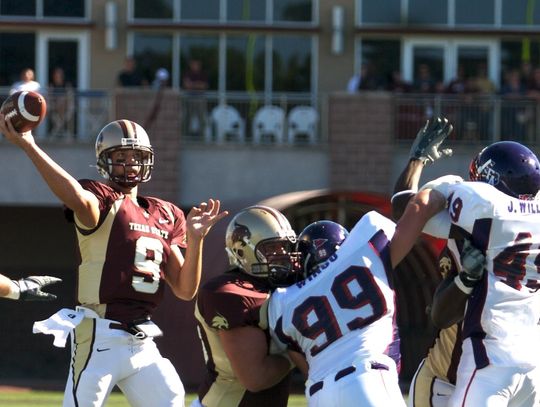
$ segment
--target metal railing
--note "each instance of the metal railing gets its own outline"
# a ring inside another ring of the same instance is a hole
[[[96,136],[104,125],[111,121],[113,100],[109,92],[100,90],[85,90],[63,89],[44,93],[47,104],[47,114],[43,123],[34,130],[34,134],[38,139],[63,142],[94,142]],[[0,104],[9,96],[9,88],[0,88]]]
[[[395,128],[397,140],[409,140],[413,139],[426,120],[435,115],[444,115],[454,126],[454,131],[449,138],[454,141],[468,142],[475,142],[486,144],[501,140],[512,140],[531,145],[540,145],[540,123],[538,119],[540,106],[536,99],[520,98],[507,98],[503,96],[490,96],[466,95],[458,97],[451,95],[395,95]]]
[[[174,129],[186,142],[209,144],[237,143],[252,144],[319,144],[323,138],[321,128],[321,108],[311,95],[280,94],[269,97],[263,94],[231,92],[225,94],[211,93],[199,94],[180,91],[172,93],[180,100],[179,129]],[[54,142],[93,142],[100,129],[118,114],[125,115],[126,109],[119,109],[124,113],[118,113],[118,106],[129,107],[128,115],[139,115],[144,118],[155,105],[162,105],[154,100],[160,97],[155,91],[145,88],[130,90],[89,90],[81,91],[72,89],[43,93],[47,102],[47,115],[45,121],[33,132],[39,139]],[[9,95],[9,88],[0,88],[0,103]]]
[[[182,133],[184,141],[211,143],[292,144],[319,144],[322,140],[320,106],[308,95],[299,95],[283,94],[270,97],[260,94],[251,94],[230,92],[225,95],[213,93],[208,93],[203,95],[184,92],[182,100]]]

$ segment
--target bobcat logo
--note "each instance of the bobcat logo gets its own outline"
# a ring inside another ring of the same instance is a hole
[[[439,261],[439,269],[443,278],[447,276],[451,269],[452,263],[450,258],[446,256],[443,256]]]
[[[212,327],[218,329],[228,329],[229,325],[227,319],[223,316],[219,314],[212,319]]]
[[[235,222],[233,231],[231,237],[233,244],[236,243],[240,243],[244,244],[245,242],[251,238],[251,233],[248,227],[244,225]]]

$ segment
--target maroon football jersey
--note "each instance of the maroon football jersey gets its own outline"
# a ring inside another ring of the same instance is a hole
[[[262,328],[267,326],[266,303],[270,295],[269,287],[265,284],[263,280],[252,277],[236,269],[213,278],[201,287],[198,294],[195,313],[198,323],[198,329],[203,345],[207,370],[205,379],[199,390],[199,398],[203,405],[210,407],[224,406],[253,407],[285,407],[287,403],[289,390],[289,375],[276,385],[261,392],[253,393],[246,390],[240,383],[234,373],[219,339],[218,331],[247,326],[253,326]]]
[[[95,195],[99,201],[100,217],[98,225],[92,229],[86,229],[75,219],[80,259],[78,274],[78,291],[77,296],[79,304],[95,310],[101,317],[127,323],[150,315],[162,299],[164,290],[164,268],[171,250],[171,244],[186,248],[186,229],[184,213],[177,207],[166,201],[150,197],[137,197],[137,204],[129,197],[100,182],[88,180],[80,180],[81,185]],[[68,208],[67,215],[73,215]]]

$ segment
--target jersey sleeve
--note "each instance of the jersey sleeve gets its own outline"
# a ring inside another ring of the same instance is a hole
[[[199,294],[198,300],[199,304],[199,309],[206,323],[211,327],[215,329],[222,329],[227,330],[239,327],[250,326],[258,326],[258,316],[259,307],[248,298],[237,293],[222,290],[218,291],[211,291],[202,289]]]
[[[480,182],[464,182],[464,183],[452,185],[448,188],[448,203],[447,212],[452,223],[470,233],[478,219],[489,218],[493,217],[494,211],[494,202],[500,198],[500,192],[492,186],[486,183]]]
[[[356,224],[351,231],[347,240],[353,241],[356,247],[360,247],[369,241],[373,235],[375,235],[379,230],[383,230],[389,241],[393,237],[395,230],[395,223],[379,213],[375,211],[370,211],[363,216]]]
[[[99,210],[103,215],[103,212],[110,208],[111,204],[118,195],[114,190],[105,184],[97,181],[86,179],[77,180],[84,189],[89,191],[97,197],[99,204]],[[78,227],[82,227],[78,221],[77,223],[73,211],[69,208],[64,205],[64,213],[66,218],[71,222],[75,222]]]
[[[439,238],[449,239],[451,236],[452,223],[469,232],[471,232],[477,219],[479,219],[493,216],[493,201],[498,195],[496,189],[488,184],[480,182],[475,182],[449,183],[443,182],[441,183],[434,183],[432,189],[439,191],[445,196],[448,202],[446,210],[439,213],[430,219],[424,227],[423,232]]]
[[[271,338],[270,353],[274,354],[283,353],[289,348],[295,349],[295,346],[283,332],[283,320],[282,299],[285,289],[277,288],[271,296],[268,307],[268,321]]]

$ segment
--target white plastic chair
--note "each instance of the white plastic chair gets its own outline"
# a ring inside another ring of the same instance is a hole
[[[317,110],[310,106],[297,106],[292,108],[288,115],[288,142],[292,144],[298,136],[306,136],[310,144],[315,144],[316,142],[319,117]]]
[[[217,143],[223,143],[228,137],[236,139],[239,142],[244,142],[245,138],[245,124],[244,120],[236,109],[230,105],[220,104],[211,110],[211,122],[215,138]],[[209,142],[208,137],[210,135],[206,134],[207,142]]]
[[[253,120],[252,127],[253,141],[255,144],[259,144],[264,136],[269,137],[274,139],[277,143],[281,144],[283,141],[284,133],[285,113],[283,109],[277,106],[268,105],[262,107],[257,111]]]

